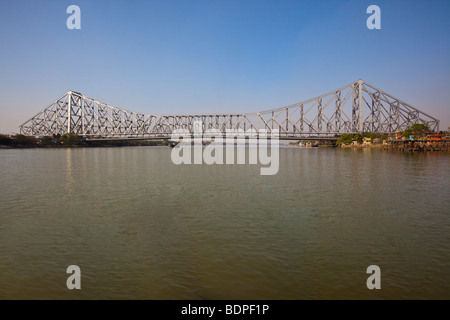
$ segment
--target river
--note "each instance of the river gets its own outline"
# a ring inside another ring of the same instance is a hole
[[[0,299],[450,299],[450,153],[412,153],[376,150],[341,150],[322,148],[280,148],[280,165],[277,175],[261,176],[259,165],[173,165],[168,147],[124,147],[120,148],[0,149]],[[368,290],[366,268],[375,264],[381,269],[381,290]],[[81,270],[81,290],[67,290],[68,265],[78,265]]]

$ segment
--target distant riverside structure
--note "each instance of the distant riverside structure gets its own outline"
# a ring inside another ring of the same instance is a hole
[[[274,130],[278,129],[280,138],[329,137],[346,133],[357,133],[370,132],[386,134],[404,130],[417,123],[424,124],[432,131],[439,131],[439,120],[421,111],[385,92],[363,81],[359,80],[341,88],[315,98],[288,106],[261,112],[234,114],[174,115],[149,115],[129,111],[106,104],[73,91],[68,92],[20,126],[20,134],[35,136],[48,136],[69,133],[74,133],[87,138],[148,138],[157,137],[168,138],[175,129],[186,129],[193,134],[195,121],[202,121],[203,131],[214,129],[224,136],[227,129],[257,130],[265,129],[269,135]]]

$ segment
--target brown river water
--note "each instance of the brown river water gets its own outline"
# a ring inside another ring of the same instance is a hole
[[[372,150],[340,150],[321,148],[280,148],[280,163],[278,175],[260,176],[260,165],[173,165],[168,147],[124,147],[118,148],[34,149],[0,149],[0,299],[450,299],[450,153],[413,153]],[[366,268],[377,264],[381,270],[381,290],[368,290]],[[68,265],[78,265],[81,270],[81,290],[67,290]]]

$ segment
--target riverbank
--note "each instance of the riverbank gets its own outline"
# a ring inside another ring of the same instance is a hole
[[[62,136],[58,136],[39,138],[17,135],[13,137],[8,137],[0,135],[0,149],[50,148],[79,148],[102,147],[150,146],[168,146],[169,141],[163,140],[112,140],[106,141],[98,140],[94,141],[86,140],[74,134],[67,134]],[[393,150],[413,152],[418,151],[450,151],[450,140],[446,139],[442,140],[387,140],[376,142],[376,138],[373,143],[368,139],[360,144],[353,140],[352,143],[338,143],[338,141],[314,141],[292,142],[288,145],[303,147],[310,147],[352,149],[368,149]]]
[[[351,149],[369,149],[388,150],[392,150],[413,152],[428,151],[426,152],[443,151],[450,151],[450,140],[436,141],[411,141],[405,140],[403,141],[388,141],[381,143],[362,143],[344,144],[338,145],[327,143],[317,142],[317,146],[321,148],[328,148]],[[295,143],[289,144],[302,147]]]
[[[369,144],[365,145],[361,144],[347,145],[342,145],[338,148],[347,149],[368,149],[391,150],[414,152],[427,151],[427,152],[442,151],[450,151],[450,141],[394,141],[390,141],[384,144]]]
[[[399,142],[388,142],[385,144],[355,144],[347,145],[343,144],[339,146],[328,144],[318,144],[317,147],[322,148],[354,149],[367,149],[388,150],[392,150],[412,152],[419,152],[423,151],[427,152],[446,151],[450,151],[450,141],[434,142],[401,141]],[[101,142],[97,141],[87,141],[80,144],[76,144],[72,145],[68,144],[18,144],[0,145],[0,149],[28,149],[33,148],[42,149],[75,148],[122,147],[145,146],[168,146],[167,141],[105,141]],[[289,144],[293,146],[297,144]]]
[[[450,140],[444,140],[442,141],[391,141],[384,147],[388,150],[411,151],[409,152],[420,151],[450,151]]]
[[[381,150],[386,149],[387,145],[381,144],[372,144],[368,145],[358,144],[354,144],[348,145],[343,144],[337,148],[348,149],[377,149]]]
[[[49,145],[39,144],[24,144],[4,145],[0,145],[0,149],[52,149],[75,148],[91,148],[106,147],[104,148],[113,147],[124,147],[147,146],[168,146],[167,142],[143,141],[132,143],[128,143],[120,141],[107,141],[105,142],[88,142],[81,144],[72,145],[56,144]]]
[[[0,149],[33,148],[62,148],[101,147],[111,147],[134,146],[167,146],[168,142],[164,140],[147,140],[143,139],[129,140],[97,140],[93,141],[87,140],[75,134],[70,133],[62,136],[58,135],[50,136],[39,138],[21,135],[17,135],[10,137],[4,135],[0,135]]]

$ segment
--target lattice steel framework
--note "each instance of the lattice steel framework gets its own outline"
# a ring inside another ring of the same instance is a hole
[[[323,137],[346,133],[374,132],[379,133],[391,133],[404,130],[417,123],[425,124],[433,131],[439,131],[439,120],[434,118],[385,92],[363,81],[360,80],[337,90],[303,102],[280,108],[262,112],[238,114],[192,115],[149,115],[132,112],[111,106],[73,91],[67,93],[20,126],[20,132],[25,135],[42,136],[72,132],[86,137],[107,138],[168,137],[176,129],[186,129],[193,133],[194,121],[202,121],[203,130],[214,129],[224,133],[229,129],[266,129],[268,133],[275,129],[279,130],[280,138],[311,137]]]

